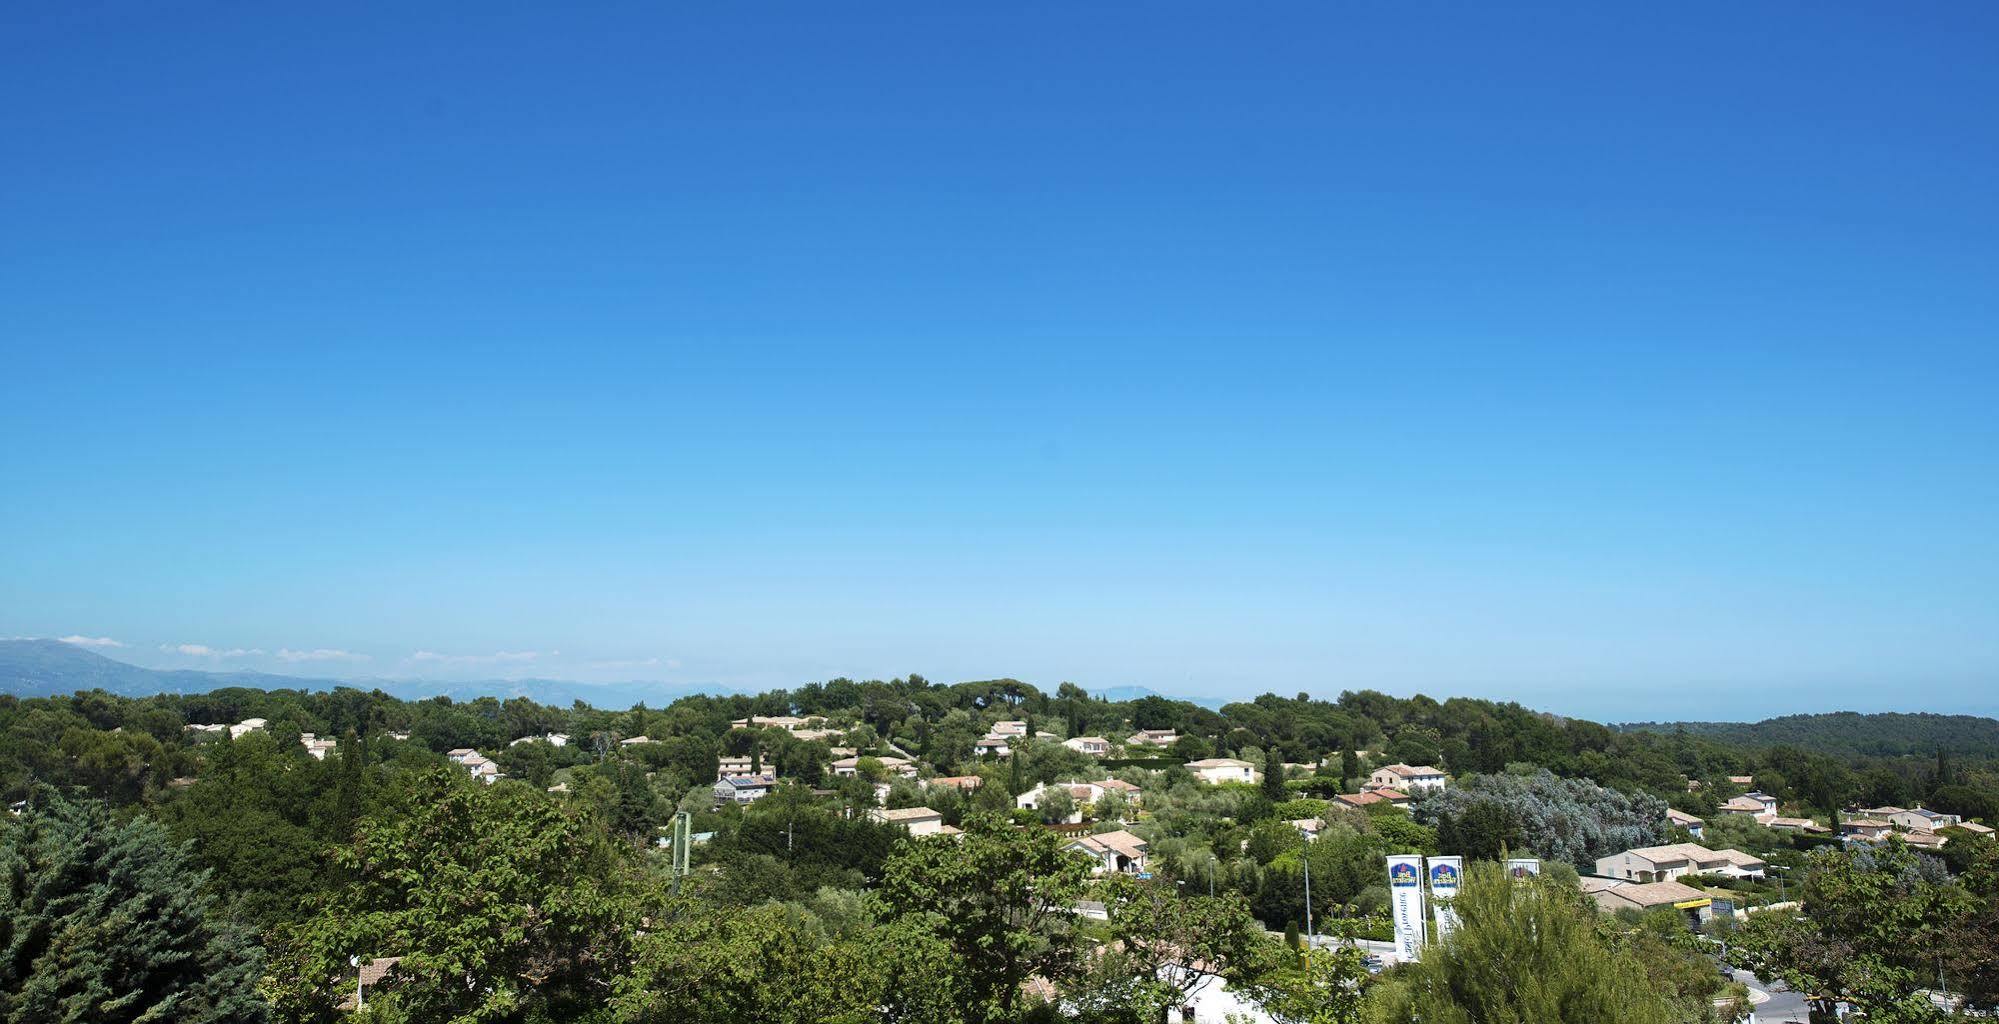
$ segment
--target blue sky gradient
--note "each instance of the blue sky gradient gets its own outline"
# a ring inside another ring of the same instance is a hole
[[[700,5],[259,7],[80,3],[9,6],[0,18],[0,635],[108,637],[134,662],[361,675],[526,675],[787,685],[835,676],[1016,677],[1211,696],[1356,688],[1500,697],[1598,718],[1735,718],[1841,708],[1999,712],[1999,7],[1774,4],[1631,9],[1588,5]]]

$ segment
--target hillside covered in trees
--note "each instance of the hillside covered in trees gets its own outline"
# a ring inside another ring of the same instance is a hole
[[[1213,709],[1150,694],[1110,702],[1067,683],[1050,692],[1010,679],[939,684],[914,676],[880,682],[839,679],[755,695],[688,696],[663,707],[548,706],[524,698],[406,701],[378,691],[223,689],[199,695],[0,697],[0,791],[15,810],[0,828],[0,867],[12,876],[7,916],[38,923],[0,983],[0,1020],[125,1021],[147,1008],[91,996],[119,977],[140,977],[186,1021],[333,1021],[354,992],[358,959],[378,974],[362,1021],[1084,1021],[1154,1021],[1200,981],[1184,965],[1197,961],[1283,1021],[1426,1020],[1453,986],[1451,960],[1370,980],[1355,952],[1299,960],[1281,934],[1386,935],[1388,902],[1382,858],[1393,853],[1537,854],[1549,860],[1549,889],[1531,911],[1574,941],[1555,963],[1536,962],[1574,1005],[1638,997],[1649,1020],[1711,1021],[1719,984],[1688,935],[1598,916],[1573,884],[1594,858],[1627,846],[1686,838],[1664,820],[1667,805],[1712,819],[1713,834],[1804,873],[1818,846],[1716,816],[1747,775],[1795,814],[1833,815],[1852,802],[1932,806],[1991,821],[1999,779],[1990,757],[1834,755],[1796,746],[1754,746],[1685,731],[1622,730],[1497,702],[1348,692],[1329,700],[1271,694]],[[148,906],[150,885],[188,926],[94,953],[103,931],[65,910],[78,904]],[[1412,803],[1350,801],[1377,767],[1438,765],[1453,785]],[[1143,870],[1095,870],[1076,844],[1096,835],[1144,857]],[[725,757],[739,770],[775,776],[753,802],[717,798]],[[1974,879],[1985,841],[1970,837],[1926,870]],[[682,877],[662,844],[683,811],[697,839]],[[1204,782],[1195,772],[1218,757],[1254,769],[1254,781]],[[1605,978],[1600,963],[1645,964],[1645,978]],[[98,836],[105,852],[79,858],[69,837]]]
[[[1684,733],[1743,747],[1796,746],[1842,757],[1928,755],[1937,752],[1985,758],[1999,757],[1999,720],[1977,716],[1918,713],[1837,713],[1788,715],[1752,723],[1718,722],[1644,722],[1621,726],[1624,730],[1663,733]]]

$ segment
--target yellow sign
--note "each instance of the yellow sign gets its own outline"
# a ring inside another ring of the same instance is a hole
[[[1672,905],[1677,909],[1695,909],[1711,906],[1712,900],[1705,898],[1690,900],[1677,902]]]

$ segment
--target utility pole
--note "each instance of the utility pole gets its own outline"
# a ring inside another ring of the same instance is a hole
[[[684,811],[675,814],[672,836],[672,894],[678,896],[682,878],[689,872],[691,857],[691,813]]]
[[[1315,934],[1313,923],[1313,919],[1309,857],[1309,848],[1301,858],[1304,866],[1304,879],[1307,933],[1306,964],[1309,971],[1310,953],[1314,946]]]

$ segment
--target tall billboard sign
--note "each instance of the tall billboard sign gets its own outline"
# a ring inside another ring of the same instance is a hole
[[[1443,941],[1458,926],[1458,916],[1451,904],[1459,892],[1463,867],[1462,858],[1458,856],[1428,857],[1426,863],[1429,887],[1429,897],[1433,905],[1438,941]]]
[[[1413,962],[1420,957],[1426,931],[1423,857],[1413,855],[1395,855],[1387,858],[1396,949],[1399,959]]]

